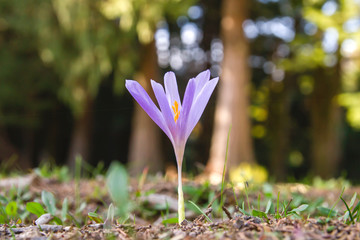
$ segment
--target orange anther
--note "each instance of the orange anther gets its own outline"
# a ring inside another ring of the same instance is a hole
[[[175,115],[174,114],[174,119],[175,123],[177,122],[180,112],[178,109],[178,103],[175,99],[174,104],[172,107],[173,111]]]

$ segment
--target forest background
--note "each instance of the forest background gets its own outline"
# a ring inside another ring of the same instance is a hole
[[[360,67],[360,0],[354,0],[262,0],[186,1],[172,0],[49,0],[8,1],[0,0],[0,150],[1,174],[7,174],[11,168],[26,170],[47,163],[74,166],[76,156],[81,155],[87,166],[109,165],[114,159],[126,163],[133,175],[140,174],[146,166],[152,174],[176,165],[169,140],[134,101],[124,87],[125,79],[136,79],[151,93],[150,78],[162,83],[164,72],[174,71],[177,76],[180,92],[184,92],[187,81],[205,69],[210,69],[212,77],[220,76],[219,85],[187,144],[184,169],[188,174],[206,173],[211,177],[220,177],[224,164],[228,131],[231,125],[228,164],[231,170],[243,163],[259,164],[265,167],[273,179],[293,181],[314,176],[326,178],[342,176],[359,183],[360,155]]]

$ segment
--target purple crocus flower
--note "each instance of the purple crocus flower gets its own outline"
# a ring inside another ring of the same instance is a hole
[[[184,201],[183,197],[181,175],[181,171],[185,146],[187,140],[190,134],[199,120],[208,102],[210,97],[218,82],[218,78],[210,79],[210,71],[208,70],[200,73],[197,77],[190,79],[187,85],[184,96],[183,101],[180,100],[176,78],[174,72],[167,72],[164,77],[165,91],[161,84],[151,80],[151,84],[160,109],[155,104],[144,89],[138,82],[131,80],[126,80],[125,86],[134,98],[156,124],[160,127],[170,140],[173,146],[177,161],[178,175],[178,203],[179,225],[185,218]]]

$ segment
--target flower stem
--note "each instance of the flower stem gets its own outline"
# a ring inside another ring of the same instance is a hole
[[[181,224],[185,219],[185,214],[184,199],[183,194],[181,181],[180,184],[178,186],[178,223]]]
[[[176,151],[176,155],[178,168],[178,223],[181,224],[185,219],[185,213],[184,200],[182,188],[182,164],[184,151],[182,150],[178,151]]]

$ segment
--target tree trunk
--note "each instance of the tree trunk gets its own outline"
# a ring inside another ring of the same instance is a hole
[[[31,166],[30,162],[26,161],[23,161],[17,148],[11,143],[2,127],[0,127],[0,160],[1,164],[3,167],[12,168],[19,168],[23,170],[28,170]]]
[[[318,69],[316,75],[313,94],[312,95],[311,110],[312,136],[312,171],[315,176],[319,176],[326,179],[333,177],[337,172],[341,155],[340,136],[341,118],[340,109],[336,101],[336,97],[340,90],[341,85],[340,62],[332,69]]]
[[[249,47],[242,29],[242,22],[246,19],[247,9],[247,0],[224,0],[222,7],[222,18],[221,23],[224,48],[224,57],[222,69],[222,73],[219,84],[217,104],[215,112],[215,117],[214,128],[210,152],[210,158],[206,168],[207,173],[221,173],[224,166],[227,137],[230,126],[232,126],[230,137],[230,142],[228,152],[228,169],[237,165],[241,162],[255,163],[250,127],[251,129],[251,124],[248,113],[249,109],[250,71],[248,65],[248,57]]]
[[[286,180],[287,167],[287,158],[289,154],[289,148],[290,138],[289,134],[290,128],[290,96],[292,89],[292,76],[289,76],[280,82],[271,81],[269,89],[270,89],[269,105],[268,126],[267,128],[269,133],[268,138],[270,150],[270,169],[271,175],[275,177],[277,181],[282,181]]]
[[[69,167],[73,172],[75,169],[75,160],[77,156],[81,156],[84,161],[87,161],[89,152],[91,131],[93,115],[92,109],[93,105],[93,101],[89,96],[85,101],[83,110],[77,118],[75,118],[75,122],[72,135],[71,140],[70,148],[67,162]]]
[[[17,164],[19,168],[23,170],[27,170],[33,167],[33,162],[35,150],[35,130],[32,128],[24,128],[23,133],[23,140],[24,144],[21,151],[19,159]]]
[[[149,172],[154,173],[163,169],[163,159],[161,153],[161,139],[160,130],[156,125],[139,105],[135,103],[135,108],[132,123],[132,132],[130,140],[129,161],[129,169],[131,174],[135,176],[141,173],[145,167],[149,167]],[[156,54],[155,43],[152,42],[142,47],[142,60],[141,69],[135,79],[140,83],[154,100],[152,88],[150,82],[151,79],[159,79],[158,67],[157,63]]]

